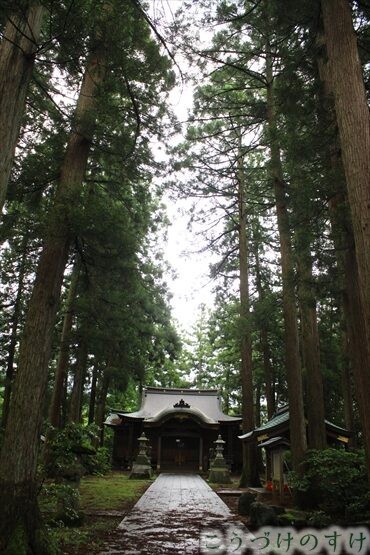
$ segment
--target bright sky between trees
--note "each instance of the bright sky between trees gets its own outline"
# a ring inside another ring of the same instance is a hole
[[[171,292],[173,296],[171,302],[173,313],[181,328],[190,331],[199,314],[199,308],[202,303],[212,307],[213,301],[212,289],[213,283],[209,276],[209,267],[213,259],[212,253],[204,249],[205,242],[201,235],[201,231],[195,223],[189,229],[190,213],[192,199],[183,199],[175,200],[168,195],[164,200],[167,207],[167,213],[170,223],[167,242],[164,246],[164,254],[174,273],[168,274],[167,281]],[[188,110],[191,106],[192,96],[192,89],[188,87],[182,91],[177,87],[173,92],[170,98],[173,110],[176,114],[179,120],[184,121],[187,117]]]
[[[173,314],[178,323],[180,329],[190,331],[199,315],[199,308],[202,303],[212,307],[214,297],[212,293],[213,283],[209,275],[209,266],[215,259],[211,252],[204,249],[205,241],[201,235],[201,231],[196,224],[189,228],[190,214],[193,199],[183,200],[185,199],[174,200],[171,194],[167,194],[164,199],[170,224],[167,241],[163,248],[165,258],[173,271],[167,274],[166,279],[169,289],[173,296],[171,302]],[[188,83],[180,83],[170,92],[169,101],[172,110],[180,122],[186,122],[192,107],[193,87]],[[162,27],[172,23],[175,17],[175,11],[183,5],[183,0],[152,0],[150,14],[153,21],[159,26],[159,30],[164,32]],[[175,58],[184,75],[188,70],[188,61],[180,54],[176,53]],[[185,132],[185,126],[182,124],[182,131]],[[175,141],[182,140],[180,136]],[[164,148],[160,145],[162,153]]]

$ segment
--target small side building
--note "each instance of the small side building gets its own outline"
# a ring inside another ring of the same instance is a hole
[[[266,449],[266,483],[272,485],[273,489],[279,491],[282,496],[285,485],[284,480],[284,474],[287,470],[284,466],[284,452],[290,448],[290,421],[289,406],[285,405],[276,412],[270,420],[261,426],[238,437],[247,444],[253,442],[257,443],[258,447]],[[347,430],[338,426],[327,420],[325,420],[327,439],[328,445],[338,445],[347,446],[351,433]]]
[[[220,391],[213,389],[191,389],[147,387],[143,389],[141,406],[138,411],[131,413],[116,411],[110,414],[105,423],[114,430],[113,465],[122,468],[130,468],[137,452],[138,446],[137,440],[143,431],[150,442],[152,463],[158,471],[173,470],[206,471],[209,467],[210,450],[214,448],[214,443],[220,433],[225,443],[224,453],[228,466],[234,471],[242,466],[242,446],[238,436],[241,431],[242,418],[227,415],[222,411]]]

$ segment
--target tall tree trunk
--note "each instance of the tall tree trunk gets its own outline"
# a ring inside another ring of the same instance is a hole
[[[354,244],[352,242],[352,248],[348,248],[344,256],[345,288],[343,302],[343,309],[347,324],[349,357],[351,361],[351,367],[353,375],[355,392],[358,403],[367,465],[368,477],[370,482],[370,407],[369,403],[370,393],[370,346],[367,342],[367,337],[365,319],[362,309],[357,262],[355,254]],[[349,388],[348,394],[351,394],[351,388]]]
[[[255,423],[256,427],[261,427],[261,385],[258,381],[255,389],[256,393],[255,412]],[[257,448],[257,460],[258,474],[265,474],[265,466],[263,461],[262,450],[259,448]],[[259,481],[259,485],[261,485],[260,480]]]
[[[271,350],[270,348],[267,329],[265,325],[262,325],[260,332],[260,343],[262,352],[263,360],[264,373],[265,385],[265,390],[267,409],[267,415],[269,419],[272,417],[276,410],[275,396],[274,385],[274,370],[272,365],[271,356]]]
[[[334,98],[343,163],[346,179],[349,203],[352,217],[358,272],[360,296],[365,320],[368,344],[370,344],[370,161],[370,126],[369,113],[361,65],[358,52],[356,36],[354,32],[350,4],[348,0],[322,0],[321,4],[324,24],[329,74]],[[369,389],[366,395],[370,395]]]
[[[331,197],[329,201],[329,214],[339,273],[343,278],[342,288],[343,292],[343,312],[348,340],[348,355],[353,376],[356,396],[358,403],[362,429],[363,433],[368,477],[370,482],[370,405],[368,401],[370,394],[370,350],[369,335],[366,326],[366,314],[361,293],[357,253],[355,249],[355,241],[345,192],[346,186],[346,177],[341,159],[342,152],[339,147],[338,140],[334,135],[331,147],[331,164],[334,184]],[[323,86],[322,96],[323,100],[322,104],[326,110],[326,116],[330,125],[335,119],[331,99],[334,99],[334,81],[332,73],[320,55],[317,60],[319,73]],[[324,45],[327,38],[319,33],[317,38],[318,46]],[[354,215],[352,210],[352,220]],[[347,182],[347,191],[349,187]]]
[[[99,445],[102,446],[104,442],[104,426],[106,407],[106,403],[108,391],[110,383],[110,379],[109,375],[105,372],[101,375],[98,391],[98,395],[95,416],[95,424],[99,427],[100,431]]]
[[[29,1],[29,6],[24,16],[13,15],[8,18],[0,45],[0,173],[0,214],[5,201],[16,144],[18,139],[25,106],[26,96],[34,65],[34,58],[40,33],[44,7],[37,3],[33,4]]]
[[[230,382],[230,370],[229,366],[226,367],[225,380],[224,386],[222,389],[223,405],[224,411],[227,415],[228,414],[230,410],[230,391],[231,387]]]
[[[88,422],[90,424],[94,423],[95,418],[95,414],[96,394],[97,383],[98,373],[98,368],[97,363],[94,363],[92,374],[91,383],[91,387],[89,403]]]
[[[343,333],[343,356],[342,379],[343,405],[344,405],[344,417],[345,427],[352,432],[349,442],[349,447],[353,448],[353,449],[357,447],[357,442],[354,433],[355,426],[354,424],[355,420],[354,418],[352,376],[350,367],[349,344],[349,339],[347,333],[347,329],[345,329]]]
[[[290,437],[292,456],[293,470],[299,470],[299,465],[303,458],[307,447],[304,411],[302,377],[299,344],[296,301],[294,281],[294,272],[289,217],[287,207],[286,188],[283,176],[276,118],[276,112],[273,85],[273,79],[272,56],[270,50],[270,45],[267,45],[266,68],[267,90],[267,119],[270,151],[271,155],[270,168],[274,188],[278,229],[279,233],[283,291],[283,311],[285,327],[285,355],[287,375],[290,422]]]
[[[370,481],[370,406],[369,402],[370,390],[370,349],[367,338],[365,317],[361,300],[357,263],[355,251],[354,240],[350,230],[350,225],[348,221],[343,221],[343,214],[346,212],[344,194],[338,194],[329,201],[329,210],[339,271],[344,276],[343,293],[343,312],[347,330],[348,342],[348,351],[354,382],[356,397],[358,402],[366,456],[368,476]]]
[[[245,202],[245,192],[246,188],[244,168],[244,159],[242,151],[241,138],[239,134],[239,144],[237,166],[238,164],[237,177],[238,191],[239,225],[238,235],[239,239],[239,266],[240,300],[241,340],[240,342],[241,356],[242,409],[242,420],[243,430],[245,433],[254,429],[255,425],[254,402],[253,393],[254,391],[253,382],[252,350],[250,320],[249,279],[248,240],[248,226]],[[243,470],[239,485],[250,486],[260,485],[258,470],[257,446],[253,443],[244,446],[243,453]]]
[[[82,83],[75,114],[75,125],[68,142],[54,204],[50,214],[47,233],[40,258],[21,343],[17,374],[14,384],[9,416],[0,457],[0,551],[10,547],[14,541],[20,541],[23,548],[31,553],[46,553],[48,548],[39,544],[45,537],[37,504],[37,491],[36,472],[42,420],[43,403],[45,396],[53,332],[65,268],[72,239],[72,229],[70,219],[70,208],[79,203],[94,127],[97,104],[96,95],[104,76],[103,49],[98,47],[91,54]]]
[[[2,429],[5,429],[7,422],[9,412],[12,384],[14,376],[14,364],[16,348],[18,340],[18,330],[21,313],[21,306],[24,289],[24,283],[26,271],[28,237],[26,234],[22,241],[21,249],[22,251],[19,268],[18,281],[13,313],[11,320],[11,327],[10,340],[6,365],[6,370],[4,394],[1,425]]]
[[[61,406],[61,422],[60,426],[62,430],[66,425],[67,423],[68,409],[68,398],[67,400],[68,394],[68,373],[66,373],[63,385],[63,390]]]
[[[74,265],[67,299],[60,345],[60,349],[57,366],[55,373],[55,378],[51,402],[49,409],[49,420],[53,427],[61,428],[61,410],[64,393],[64,386],[67,378],[70,346],[71,333],[72,329],[74,312],[74,307],[76,296],[80,265],[78,258]]]
[[[312,261],[310,250],[309,234],[302,229],[297,232],[297,255],[298,293],[301,321],[301,338],[303,365],[306,372],[306,381],[305,379],[308,441],[308,448],[313,449],[324,449],[327,444],[326,438],[325,409],[323,382],[320,364],[320,348],[317,318],[316,300],[313,288]]]
[[[261,425],[261,386],[259,382],[258,381],[256,388],[256,392],[255,413],[255,423],[256,427],[262,426]]]
[[[82,418],[83,393],[87,369],[88,355],[88,346],[85,338],[83,335],[80,339],[77,351],[75,370],[68,417],[70,422],[80,423]]]
[[[268,331],[265,322],[265,316],[264,314],[260,329],[260,344],[263,360],[265,391],[267,407],[267,415],[269,419],[272,417],[276,410],[275,405],[274,380],[274,372],[271,360],[271,352],[268,337]],[[263,305],[265,294],[264,288],[262,282],[260,264],[259,251],[257,242],[255,242],[254,249],[256,280],[256,286],[259,302]]]

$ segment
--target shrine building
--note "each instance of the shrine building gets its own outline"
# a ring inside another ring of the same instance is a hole
[[[167,470],[184,470],[201,472],[208,470],[210,453],[219,434],[226,443],[224,452],[227,463],[232,470],[240,469],[242,465],[242,442],[237,438],[241,433],[241,418],[227,415],[222,411],[220,391],[214,389],[191,389],[147,387],[143,389],[141,406],[138,411],[130,413],[118,411],[112,412],[104,424],[114,429],[113,464],[120,468],[130,468],[138,450],[138,437],[144,432],[150,443],[152,464],[158,471]]]
[[[284,457],[284,453],[290,449],[290,419],[289,406],[285,405],[276,411],[270,420],[264,424],[238,437],[246,444],[255,443],[260,448],[265,448],[266,472],[266,483],[271,485],[273,490],[279,491],[281,497],[283,497],[286,480],[285,475],[288,469]],[[351,432],[325,419],[326,434],[328,446],[338,446],[347,447],[351,436]]]

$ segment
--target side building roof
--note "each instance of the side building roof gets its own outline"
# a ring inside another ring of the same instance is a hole
[[[219,390],[215,389],[200,389],[166,388],[147,387],[143,389],[141,405],[140,410],[130,413],[116,411],[108,417],[105,424],[113,426],[117,425],[120,420],[139,420],[148,423],[153,423],[160,422],[164,419],[180,413],[187,414],[204,423],[210,425],[232,422],[238,423],[241,422],[241,418],[227,415],[222,411],[221,404],[221,398]]]
[[[258,442],[274,436],[276,434],[282,433],[284,431],[289,429],[289,423],[290,417],[289,410],[289,406],[285,405],[277,411],[275,413],[270,420],[261,426],[239,436],[239,439],[244,440],[251,440],[256,437]],[[347,430],[325,419],[326,430],[328,434],[339,434],[345,438],[350,437],[351,433]]]

